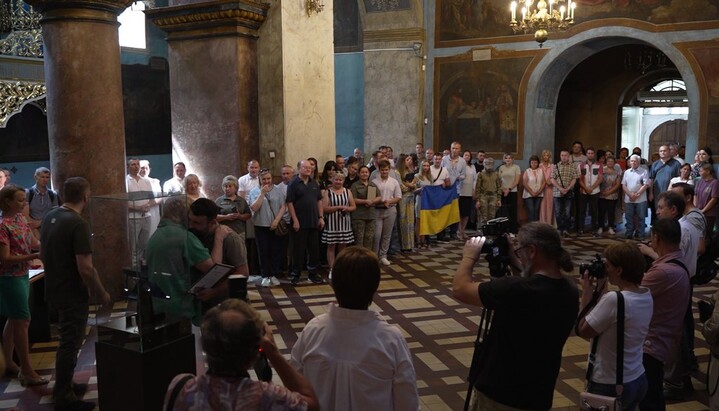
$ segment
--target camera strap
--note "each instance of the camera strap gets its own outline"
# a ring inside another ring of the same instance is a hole
[[[624,352],[624,329],[625,315],[624,298],[621,291],[615,291],[617,298],[617,330],[616,353],[616,391],[617,397],[621,396],[623,389],[623,374]],[[600,335],[597,335],[593,340],[587,368],[586,379],[589,383],[593,371],[596,352]]]

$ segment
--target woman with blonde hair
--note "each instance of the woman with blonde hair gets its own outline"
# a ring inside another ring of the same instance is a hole
[[[415,245],[415,206],[414,191],[416,188],[416,180],[415,176],[416,172],[415,161],[412,156],[403,153],[399,157],[396,170],[401,177],[400,186],[402,193],[402,197],[399,203],[399,227],[401,251],[412,251]]]
[[[201,191],[202,184],[199,178],[196,174],[187,174],[183,182],[185,193],[187,197],[188,205],[190,204],[199,198],[205,198]]]
[[[551,180],[554,168],[554,164],[552,162],[552,153],[546,149],[542,151],[540,166],[539,167],[542,171],[544,175],[545,186],[544,187],[544,196],[545,200],[541,202],[539,213],[539,221],[545,223],[552,225],[554,221],[553,210],[553,188]]]
[[[421,203],[421,192],[423,187],[432,185],[433,181],[431,173],[431,160],[422,160],[419,170],[416,176],[416,187],[414,191],[415,197],[415,233],[418,235],[417,242],[420,248],[429,248],[430,246],[429,237],[424,235],[419,235]]]

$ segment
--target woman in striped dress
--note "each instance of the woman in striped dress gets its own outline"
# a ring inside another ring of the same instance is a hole
[[[327,246],[327,260],[331,272],[334,262],[336,253],[342,250],[345,246],[354,242],[354,237],[351,222],[350,213],[356,210],[356,206],[351,191],[343,186],[345,175],[339,171],[332,177],[332,184],[323,191],[323,207],[326,225],[322,233],[322,240]]]

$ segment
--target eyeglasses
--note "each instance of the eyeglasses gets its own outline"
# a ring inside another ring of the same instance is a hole
[[[525,245],[515,249],[514,251],[515,255],[518,259],[520,258],[519,253],[519,251],[528,247],[529,247],[529,245]]]

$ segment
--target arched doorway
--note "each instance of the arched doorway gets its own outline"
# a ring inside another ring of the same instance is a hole
[[[532,72],[527,82],[523,136],[525,158],[546,148],[559,148],[556,136],[560,132],[559,127],[572,136],[585,135],[599,123],[608,121],[616,127],[609,133],[614,140],[618,134],[617,111],[609,120],[603,117],[593,116],[590,121],[582,123],[560,111],[559,104],[560,93],[563,87],[570,87],[573,103],[579,105],[583,105],[582,109],[591,112],[591,107],[585,106],[594,102],[582,98],[584,89],[570,83],[564,84],[571,74],[582,62],[599,53],[614,47],[635,45],[653,47],[662,51],[675,67],[673,75],[684,80],[688,99],[687,135],[695,135],[699,128],[699,117],[700,95],[697,79],[686,57],[667,39],[649,31],[626,27],[612,26],[583,31],[565,40],[563,46],[549,50]],[[696,150],[697,142],[694,138],[687,141],[687,151]],[[613,101],[614,107],[619,107],[625,96],[623,95]],[[607,78],[606,72],[600,72],[594,80]],[[624,86],[630,85],[630,78],[623,79]],[[586,86],[595,87],[596,80]],[[600,67],[607,67],[606,62],[601,62]],[[566,121],[557,119],[563,116],[567,117]],[[572,141],[578,139],[569,137]],[[646,77],[640,74],[640,78]]]
[[[687,121],[682,119],[676,119],[667,121],[661,124],[652,130],[648,140],[649,144],[649,150],[647,156],[658,151],[660,146],[665,144],[668,142],[677,142],[680,146],[686,144],[687,126]]]

